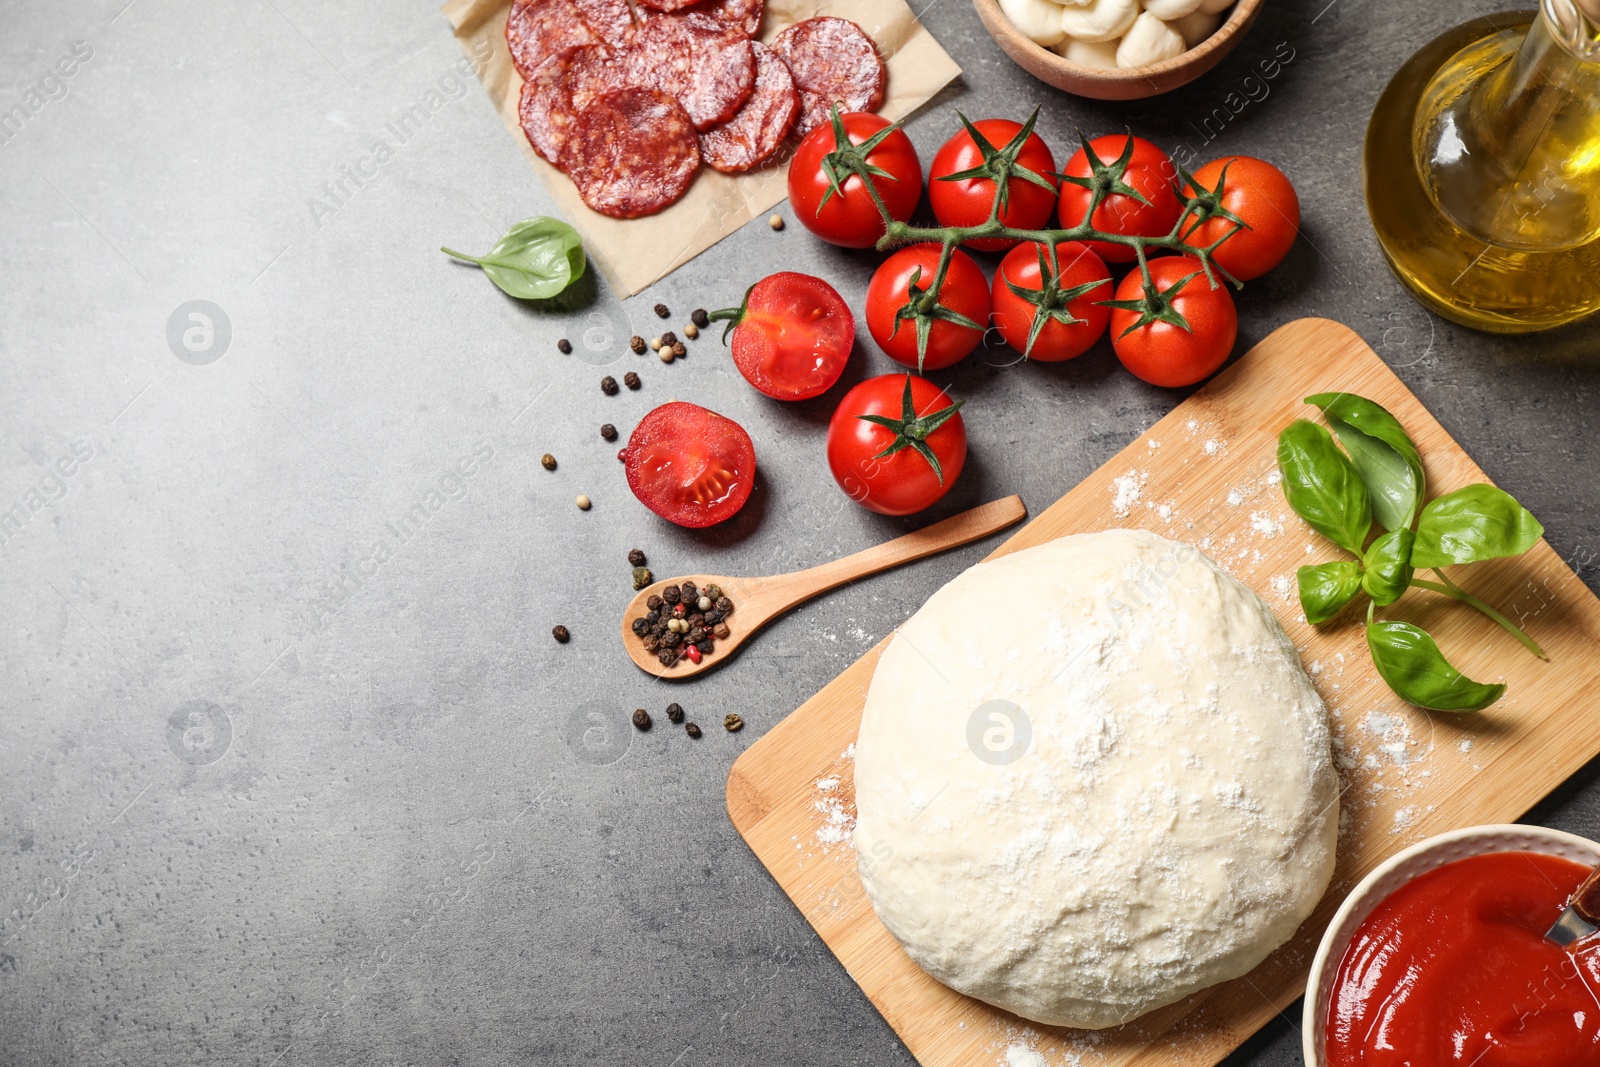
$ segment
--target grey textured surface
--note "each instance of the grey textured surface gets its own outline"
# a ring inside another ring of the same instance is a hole
[[[980,545],[845,589],[781,622],[729,667],[686,689],[653,682],[622,660],[614,622],[629,595],[626,550],[644,547],[656,572],[765,573],[818,562],[918,525],[871,516],[844,501],[821,463],[823,431],[834,398],[781,407],[750,391],[711,342],[671,368],[624,353],[626,335],[660,331],[648,308],[730,304],[759,274],[790,267],[831,277],[857,311],[874,259],[754,223],[641,297],[620,304],[603,291],[564,317],[520,307],[436,247],[486,247],[508,223],[549,207],[431,2],[114,0],[62,5],[10,1],[0,36],[0,107],[38,105],[0,146],[0,505],[29,516],[0,546],[0,1064],[896,1064],[912,1059],[728,825],[722,786],[732,758],[986,550]],[[1431,319],[1406,298],[1381,261],[1361,207],[1358,161],[1366,115],[1388,76],[1421,42],[1471,13],[1457,5],[1275,0],[1235,54],[1192,88],[1155,102],[1108,106],[1065,97],[1025,77],[991,43],[965,0],[933,0],[923,17],[967,74],[909,126],[925,162],[952,128],[952,112],[1017,115],[1041,101],[1046,138],[1123,128],[1207,154],[1201,122],[1280,47],[1294,58],[1215,134],[1214,149],[1259,154],[1285,165],[1303,195],[1306,233],[1284,266],[1242,296],[1240,350],[1289,319],[1320,314],[1348,322],[1374,345],[1484,467],[1544,520],[1551,542],[1594,584],[1597,522],[1591,329],[1521,340],[1477,336]],[[1012,491],[1042,509],[1181,398],[1133,381],[1103,347],[1066,367],[1024,367],[993,350],[938,378],[968,399],[973,461],[938,516]],[[729,527],[697,534],[666,527],[633,502],[599,423],[631,424],[667,397],[694,399],[741,421],[756,438],[763,477],[750,507]],[[226,350],[203,366],[173,356],[168,319],[189,300],[214,301],[232,326]],[[1600,803],[1591,766],[1532,817],[1593,835]],[[621,715],[678,698],[709,729],[698,744],[669,728],[634,737]],[[1229,1062],[1276,1067],[1300,1062],[1295,1021],[1279,1020]],[[601,366],[640,370],[643,390],[602,397]],[[389,125],[433,90],[442,104],[403,138]],[[90,53],[69,80],[48,78],[77,42]],[[893,369],[866,341],[850,376]],[[732,709],[750,723],[738,736],[714,727]],[[564,648],[548,636],[557,621],[575,632]]]

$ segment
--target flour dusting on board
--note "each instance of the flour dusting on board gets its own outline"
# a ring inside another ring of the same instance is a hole
[[[856,820],[853,805],[848,806],[841,794],[842,777],[836,773],[817,778],[814,784],[813,808],[822,814],[823,820],[814,833],[814,839],[826,855],[833,847],[841,845],[852,847]],[[840,762],[854,762],[855,746],[853,742],[839,755]]]
[[[1150,477],[1148,473],[1130,469],[1127,473],[1114,479],[1110,488],[1113,494],[1112,511],[1118,518],[1126,518],[1130,513],[1134,505],[1139,501],[1142,489]]]

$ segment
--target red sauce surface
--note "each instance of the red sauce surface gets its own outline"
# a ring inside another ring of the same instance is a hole
[[[1512,851],[1457,860],[1413,880],[1383,900],[1358,929],[1340,963],[1326,1023],[1326,1059],[1330,1067],[1600,1067],[1600,948],[1584,943],[1575,954],[1543,939],[1589,871],[1575,862],[1544,854]]]

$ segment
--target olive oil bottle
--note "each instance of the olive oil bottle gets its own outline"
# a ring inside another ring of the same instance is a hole
[[[1600,0],[1543,0],[1540,11],[1483,16],[1450,30],[1419,50],[1390,81],[1369,122],[1363,153],[1364,192],[1374,229],[1392,269],[1424,305],[1450,320],[1491,332],[1529,332],[1572,322],[1600,309],[1600,33],[1594,20]]]

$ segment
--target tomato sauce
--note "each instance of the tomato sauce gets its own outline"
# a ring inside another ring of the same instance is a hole
[[[1600,1067],[1600,946],[1580,944],[1574,953],[1543,938],[1589,871],[1580,865],[1553,855],[1512,851],[1457,860],[1413,880],[1383,900],[1358,928],[1340,963],[1326,1023],[1327,1067]]]

